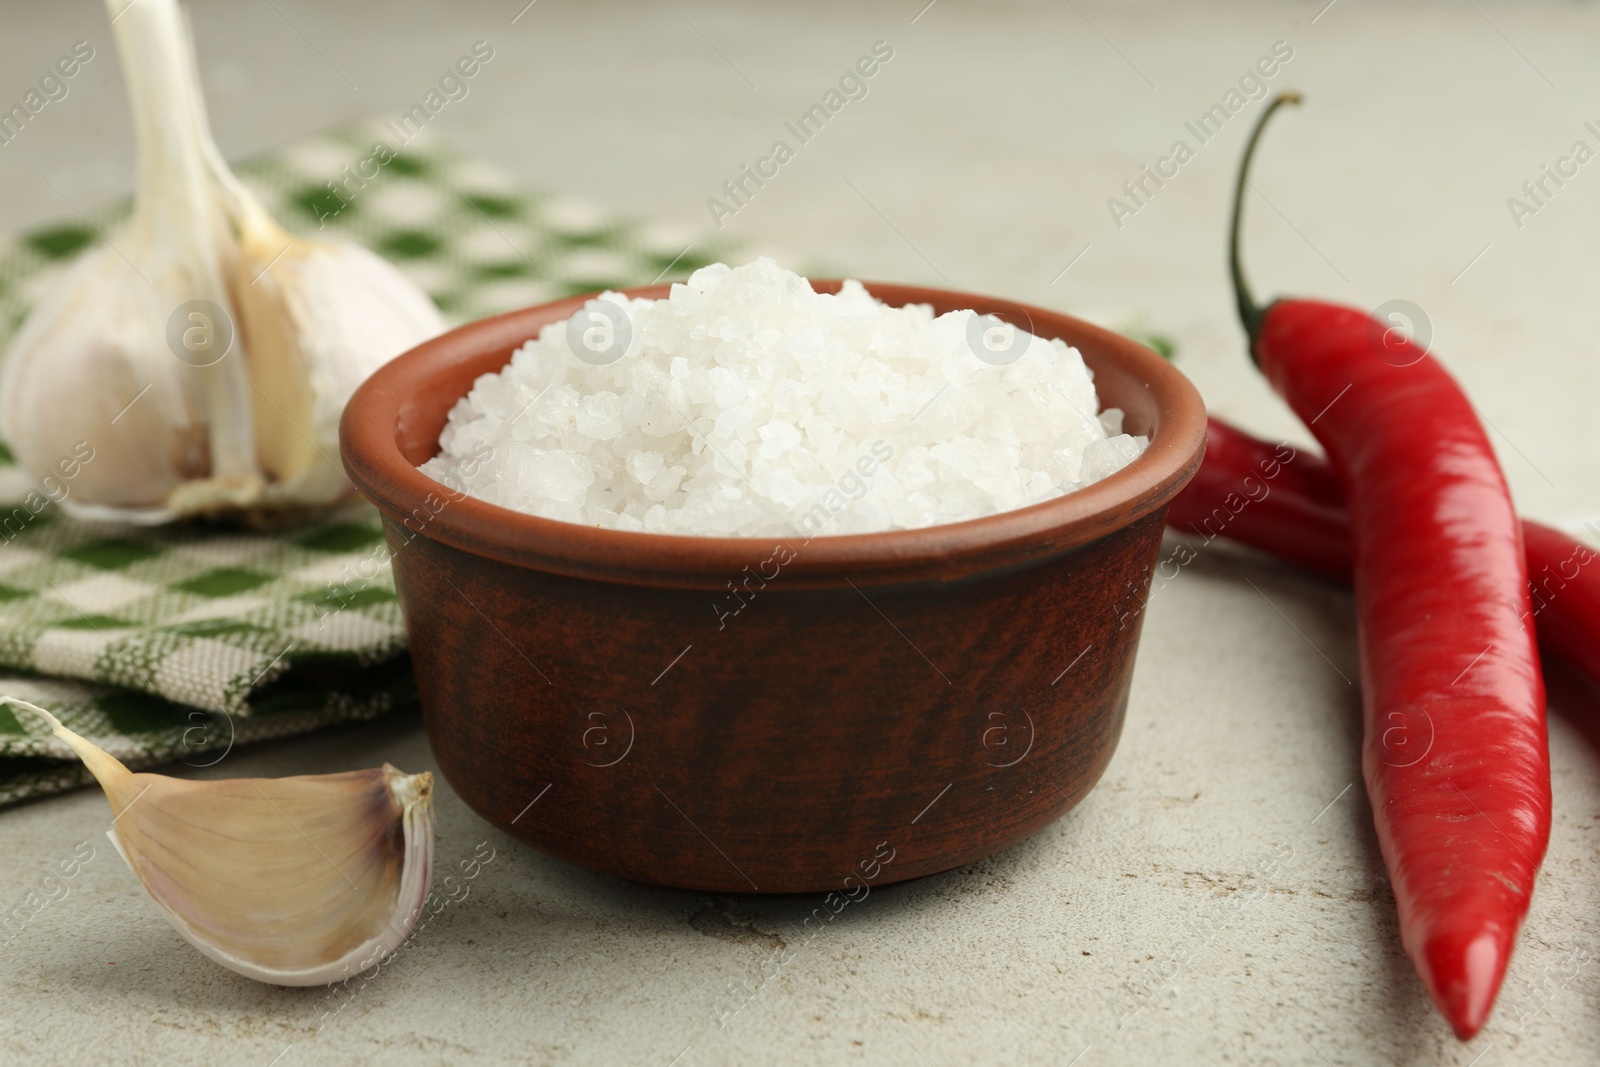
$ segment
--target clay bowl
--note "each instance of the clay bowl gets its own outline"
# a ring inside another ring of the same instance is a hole
[[[469,324],[418,347],[380,369],[357,391],[342,417],[341,452],[351,480],[383,513],[428,736],[443,774],[460,797],[492,824],[541,850],[592,869],[645,882],[717,892],[844,892],[950,869],[1016,843],[1071,809],[1101,777],[1122,730],[1146,593],[1168,502],[1199,465],[1206,417],[1197,391],[1166,361],[1129,339],[1055,312],[952,291],[868,283],[886,303],[931,303],[938,312],[973,307],[1080,348],[1105,404],[1124,408],[1130,432],[1151,435],[1149,451],[1124,470],[1077,493],[1010,513],[932,528],[867,535],[728,539],[615,532],[533,517],[449,492],[414,468],[434,455],[447,412],[481,374],[498,370],[543,325],[569,317],[584,301],[573,298]],[[666,285],[630,293],[665,297]],[[732,582],[745,606],[733,616]]]

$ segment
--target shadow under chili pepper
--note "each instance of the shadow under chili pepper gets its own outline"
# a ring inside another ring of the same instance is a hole
[[[1347,585],[1283,564],[1264,551],[1219,537],[1213,543],[1180,529],[1169,529],[1164,536],[1161,559],[1176,558],[1176,545],[1188,545],[1187,562],[1173,579],[1160,574],[1152,581],[1149,599],[1153,602],[1165,586],[1184,581],[1184,575],[1223,582],[1231,586],[1252,586],[1276,609],[1285,604],[1301,605],[1309,612],[1326,615],[1342,635],[1337,640],[1327,638],[1311,645],[1326,659],[1346,687],[1354,689],[1353,680],[1359,672],[1354,599]],[[1361,699],[1357,690],[1352,707],[1359,713]],[[1359,746],[1359,723],[1355,737]],[[1301,639],[1311,641],[1302,631]]]

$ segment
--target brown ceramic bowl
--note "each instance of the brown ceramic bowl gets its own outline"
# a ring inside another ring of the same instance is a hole
[[[1134,341],[1055,312],[961,293],[869,282],[868,289],[890,304],[929,303],[939,312],[975,307],[1077,347],[1094,373],[1102,403],[1125,409],[1129,431],[1151,435],[1148,452],[1118,474],[1056,500],[986,518],[925,529],[801,540],[707,538],[619,532],[533,517],[447,492],[415,467],[433,456],[448,411],[480,375],[500,369],[543,325],[570,317],[584,299],[565,300],[469,324],[422,345],[383,367],[356,391],[343,416],[340,451],[352,481],[383,512],[426,725],[440,768],[456,792],[489,822],[544,851],[596,870],[650,883],[721,892],[847,891],[947,870],[1018,842],[1069,810],[1101,777],[1122,728],[1148,582],[1169,501],[1199,465],[1206,419],[1199,395],[1176,369]],[[731,618],[730,582],[747,605]],[[666,285],[630,293],[665,297]]]

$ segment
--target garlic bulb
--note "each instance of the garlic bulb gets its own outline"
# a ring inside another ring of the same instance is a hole
[[[41,478],[83,441],[94,447],[96,459],[84,465],[62,506],[81,517],[157,523],[196,514],[269,512],[331,505],[351,490],[337,462],[337,423],[354,387],[385,361],[445,328],[427,296],[384,260],[353,244],[297,238],[283,230],[229,170],[209,133],[188,31],[176,0],[107,0],[136,123],[140,167],[134,214],[124,231],[84,253],[29,314],[0,369],[0,428],[22,466]]]
[[[0,697],[0,702],[40,715],[93,773],[106,794],[115,818],[107,836],[178,932],[208,957],[242,975],[271,984],[298,986],[329,984],[369,968],[402,945],[421,912],[431,875],[433,820],[431,773],[406,776],[390,765],[364,771],[273,779],[187,780],[130,771],[119,761],[62,725],[50,712],[13,697]]]

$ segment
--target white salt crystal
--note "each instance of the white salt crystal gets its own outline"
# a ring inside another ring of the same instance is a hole
[[[1080,479],[1084,485],[1104,478],[1125,466],[1144,451],[1148,444],[1147,437],[1122,434],[1106,439],[1092,441],[1084,448]]]
[[[500,466],[499,479],[508,496],[532,506],[544,501],[580,505],[584,503],[588,489],[595,479],[592,464],[587,456],[559,450],[540,449],[516,442],[506,442],[501,446],[504,458]]]
[[[761,259],[734,269],[720,263],[701,269],[658,302],[605,293],[568,322],[552,324],[518,350],[503,372],[481,377],[451,411],[438,455],[420,467],[433,478],[493,503],[545,517],[631,531],[728,536],[859,533],[960,521],[1038,503],[1107,476],[1141,455],[1148,441],[1123,432],[1122,412],[1100,408],[1090,373],[1076,350],[963,311],[935,316],[927,305],[887,308],[852,280],[836,295],[815,294],[802,277]]]
[[[664,460],[660,453],[652,451],[636,451],[628,454],[624,461],[629,473],[641,484],[648,484],[664,468]]]
[[[610,440],[622,432],[622,400],[614,393],[605,390],[582,399],[575,416],[576,427],[584,436],[599,440]]]

